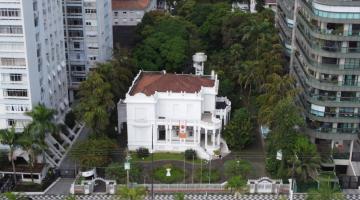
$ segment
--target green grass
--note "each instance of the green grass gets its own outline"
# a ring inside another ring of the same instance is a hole
[[[158,153],[154,153],[154,161],[166,160],[171,161],[171,160],[180,161],[184,161],[184,153],[174,153],[164,152],[160,152]],[[150,156],[144,158],[139,158],[136,154],[136,152],[131,152],[131,160],[134,162],[151,162],[152,158],[150,153]],[[196,164],[200,164],[201,160],[199,159],[195,159],[194,162]],[[192,160],[186,160],[186,162],[192,163]]]

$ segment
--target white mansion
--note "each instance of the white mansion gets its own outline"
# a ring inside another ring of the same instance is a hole
[[[206,55],[203,53],[197,53],[193,57],[196,75],[190,74],[170,74],[165,71],[155,72],[150,72],[140,71],[126,95],[126,98],[118,103],[119,127],[123,127],[126,121],[128,140],[128,147],[130,151],[143,147],[157,151],[182,152],[188,149],[192,149],[196,150],[199,157],[206,159],[211,159],[215,150],[220,150],[224,153],[228,152],[227,144],[221,138],[221,133],[223,126],[227,124],[230,116],[231,104],[229,100],[225,97],[217,97],[218,92],[219,82],[217,75],[213,72],[209,75],[203,75],[203,65],[206,60]]]

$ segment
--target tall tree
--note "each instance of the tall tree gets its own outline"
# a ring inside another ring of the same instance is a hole
[[[95,71],[90,73],[86,81],[83,81],[80,86],[79,93],[80,98],[79,100],[79,104],[76,105],[75,110],[77,117],[84,122],[96,134],[104,134],[104,132],[109,123],[110,112],[114,107],[113,96],[111,92],[111,87],[110,83],[104,81],[102,75]]]
[[[31,110],[25,114],[29,116],[32,118],[32,122],[26,127],[27,131],[36,139],[40,140],[44,140],[47,134],[53,134],[57,132],[58,131],[58,127],[56,125],[53,121],[54,116],[56,113],[56,111],[52,109],[48,109],[45,105],[40,104],[36,106]]]
[[[259,102],[260,106],[259,115],[259,119],[260,123],[265,124],[271,124],[272,115],[275,107],[277,103],[283,99],[288,98],[293,98],[299,91],[299,89],[295,88],[295,79],[290,75],[279,76],[281,75],[274,73],[268,77],[267,82],[261,86],[262,94],[257,97],[257,101]]]
[[[305,182],[312,178],[314,179],[316,175],[316,171],[320,168],[320,158],[317,152],[316,145],[310,142],[308,138],[304,136],[299,136],[296,140],[294,147],[294,156],[292,156],[289,164],[293,163],[294,169],[289,170],[289,175],[293,175],[291,174],[294,173],[298,180],[302,182]]]
[[[255,7],[256,11],[260,12],[264,10],[265,8],[264,9],[265,4],[265,0],[257,0],[255,1],[256,3]]]
[[[21,135],[18,140],[20,146],[23,150],[27,152],[29,160],[28,159],[28,164],[30,168],[31,179],[33,183],[34,182],[33,173],[34,168],[37,161],[36,156],[42,151],[40,150],[46,148],[44,147],[39,148],[41,147],[39,146],[44,144],[44,142],[38,140],[28,133],[26,129],[25,130],[24,134]]]
[[[292,98],[287,98],[278,102],[278,103],[274,108],[274,113],[272,116],[272,122],[270,126],[271,131],[268,137],[268,145],[267,149],[268,155],[266,166],[268,170],[273,176],[282,177],[288,177],[288,172],[292,166],[288,162],[293,155],[294,157],[294,150],[295,142],[299,134],[299,127],[302,127],[305,123],[303,118],[299,109],[295,104]],[[276,160],[276,155],[277,151],[281,151],[284,158],[280,161]]]
[[[30,116],[32,119],[31,123],[26,126],[24,134],[31,139],[32,144],[31,145],[33,150],[40,151],[43,157],[43,162],[45,163],[46,162],[45,151],[48,147],[46,143],[45,144],[45,139],[48,134],[52,135],[53,134],[59,134],[58,130],[59,130],[58,126],[55,123],[53,119],[54,119],[54,115],[56,114],[56,111],[52,109],[48,109],[45,105],[40,104],[36,106],[32,109],[32,110],[26,113],[26,115]]]
[[[8,156],[10,161],[11,161],[13,172],[13,177],[15,185],[17,181],[16,178],[16,170],[14,158],[14,152],[16,148],[19,144],[18,145],[17,134],[15,131],[15,130],[14,126],[9,129],[0,130],[0,143],[9,146],[9,154]]]
[[[251,118],[249,113],[246,109],[243,108],[236,110],[233,117],[228,125],[226,126],[223,134],[224,138],[231,149],[242,149],[252,141],[252,135],[251,131],[253,130],[253,123],[251,122]]]

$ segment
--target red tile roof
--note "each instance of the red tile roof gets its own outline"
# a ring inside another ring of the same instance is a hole
[[[147,8],[150,2],[150,0],[112,0],[112,10],[143,10]]]
[[[134,95],[138,93],[143,93],[148,96],[152,95],[156,92],[164,92],[169,91],[176,93],[184,92],[188,93],[192,93],[199,92],[202,86],[205,87],[213,87],[216,82],[208,77],[204,77],[188,74],[174,74],[166,73],[142,72],[135,84],[130,92],[131,95]]]
[[[276,0],[265,0],[265,4],[276,4],[277,3]]]

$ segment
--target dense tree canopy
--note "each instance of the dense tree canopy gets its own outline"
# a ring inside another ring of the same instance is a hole
[[[232,119],[229,124],[225,127],[225,129],[223,133],[223,136],[227,142],[227,143],[231,149],[235,149],[239,150],[242,149],[252,141],[252,131],[254,127],[249,113],[246,109],[242,108],[237,110],[236,110]]]

